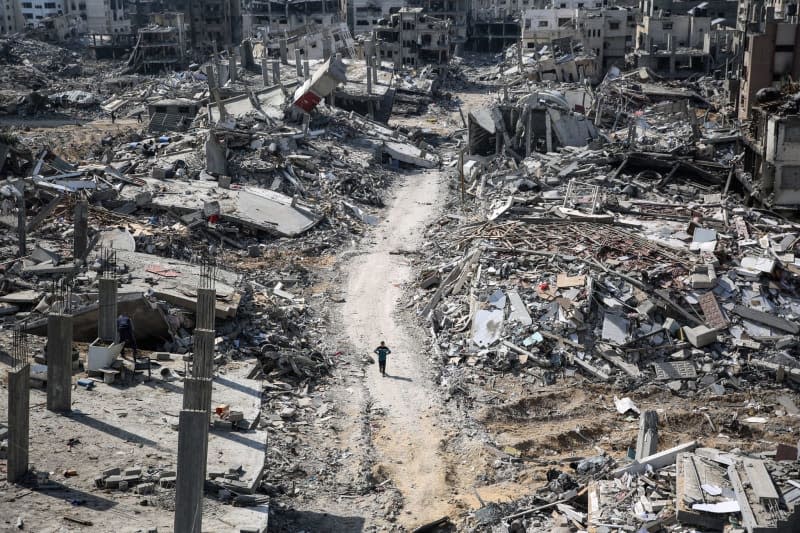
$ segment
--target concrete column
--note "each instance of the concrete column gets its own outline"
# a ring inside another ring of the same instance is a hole
[[[220,87],[224,84],[226,80],[222,73],[221,64],[219,60],[215,58],[213,62],[213,71],[216,72],[217,76],[215,79],[215,86]]]
[[[179,433],[174,528],[174,533],[198,533],[202,532],[203,489],[206,469],[209,422],[209,416],[206,411],[198,410],[181,410],[179,417]]]
[[[553,151],[552,132],[552,127],[551,120],[549,112],[545,112],[546,132],[546,148],[548,153]]]
[[[237,81],[238,71],[237,65],[236,56],[234,49],[230,49],[228,54],[229,60],[228,59],[229,71],[229,78],[231,82]]]
[[[183,409],[190,410],[205,411],[210,414],[210,410],[212,390],[212,378],[186,377],[184,381],[183,404]]]
[[[208,288],[197,288],[196,328],[214,330],[215,324],[215,312],[216,290]]]
[[[74,246],[73,253],[73,258],[77,260],[85,255],[88,243],[88,211],[89,209],[87,200],[80,200],[76,202],[74,213],[74,231],[73,242]]]
[[[526,136],[526,157],[530,156],[532,144],[534,137],[532,126],[533,126],[533,110],[529,107],[527,110]]]
[[[105,342],[112,343],[116,342],[118,333],[116,326],[118,294],[117,279],[103,277],[99,279],[99,298],[98,321],[98,338]]]
[[[643,411],[640,416],[640,420],[639,431],[637,439],[636,454],[635,459],[641,459],[647,457],[656,453],[658,446],[658,416],[656,411]]]
[[[273,61],[272,64],[272,75],[273,83],[277,85],[278,84],[280,83],[280,62],[278,61]]]
[[[213,364],[215,332],[214,328],[215,316],[215,290],[206,288],[198,289],[196,321],[196,327],[194,333],[194,353],[193,378],[213,378]],[[210,409],[210,397],[206,409]]]
[[[288,65],[288,48],[287,39],[284,38],[279,40],[280,63]]]
[[[303,69],[304,79],[308,79],[310,76],[310,61],[308,60],[304,60],[303,63]]]
[[[15,483],[22,481],[28,471],[29,455],[29,416],[30,398],[29,394],[30,372],[30,364],[25,364],[8,371],[8,434],[7,475],[8,482]]]
[[[18,244],[18,257],[24,257],[27,253],[26,249],[27,225],[27,219],[26,204],[24,190],[24,184],[18,184],[18,187],[20,195],[17,200],[18,215],[17,222]]]
[[[214,345],[215,331],[206,329],[195,328],[193,336],[193,377],[209,377],[213,376],[213,367]]]
[[[296,48],[294,49],[295,60],[296,74],[299,79],[303,77],[301,57],[301,53],[300,49]]]
[[[240,47],[239,46],[240,63],[244,69],[247,69],[253,65],[253,59],[251,43],[248,41],[244,41]]]
[[[217,70],[214,65],[207,65],[207,76],[209,87],[212,88],[217,86],[218,78]]]
[[[262,81],[264,86],[268,86],[269,84],[269,72],[267,67],[268,63],[268,61],[266,58],[262,58],[261,61]]]
[[[336,41],[333,35],[331,35],[330,38],[329,44],[330,48],[328,56],[329,57],[325,59],[327,59],[331,57],[334,57],[336,53]]]
[[[73,317],[67,314],[59,313],[51,313],[48,317],[47,338],[47,409],[54,412],[67,412],[71,411],[72,367]]]

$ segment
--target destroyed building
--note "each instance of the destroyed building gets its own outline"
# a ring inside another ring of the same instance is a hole
[[[420,67],[428,64],[439,65],[447,63],[451,55],[452,47],[450,39],[451,29],[451,24],[445,20],[439,19],[425,13],[423,8],[402,8],[398,13],[391,15],[390,19],[377,27],[376,34],[379,41],[379,56],[381,60],[392,61],[397,68],[411,68]]]
[[[280,36],[287,32],[292,33],[305,29],[316,27],[327,28],[341,21],[339,5],[335,0],[324,0],[292,2],[285,0],[250,0],[242,5],[243,31],[245,35],[251,34],[255,31],[263,28],[268,34]]]
[[[150,73],[168,72],[185,66],[187,59],[188,36],[186,30],[183,13],[160,13],[151,15],[151,25],[139,28],[137,40],[129,58],[128,63],[132,70]]]
[[[763,102],[751,107],[748,128],[743,136],[746,145],[743,173],[739,174],[740,180],[748,192],[758,201],[775,209],[795,211],[800,205],[800,116],[795,99],[798,92],[791,92],[785,99],[777,98],[770,102],[768,98],[762,98]],[[792,85],[791,90],[798,89],[797,85]]]
[[[753,11],[746,25],[746,40],[742,51],[743,55],[741,70],[741,84],[738,106],[740,120],[747,119],[755,102],[758,91],[767,87],[779,88],[783,85],[797,79],[800,74],[800,58],[796,52],[800,37],[799,25],[796,13],[791,15],[792,11],[787,5],[787,10],[783,13],[782,18],[776,18],[776,12],[770,7],[762,11]]]
[[[636,66],[641,66],[668,77],[686,77],[696,74],[706,74],[713,70],[723,68],[733,57],[733,45],[736,2],[722,1],[696,3],[682,2],[660,3],[642,1],[642,13],[636,29],[635,48],[632,57]]]
[[[468,49],[472,51],[489,51],[495,53],[500,52],[511,45],[519,42],[521,34],[521,18],[517,12],[498,14],[493,10],[489,10],[475,13],[472,29],[467,45]]]
[[[314,2],[260,4],[268,15],[237,38],[210,18],[192,43],[192,24],[207,6],[141,2],[122,6],[136,38],[128,57],[122,33],[107,26],[87,39],[95,57],[79,43],[57,46],[26,35],[0,39],[0,67],[8,79],[0,92],[0,465],[0,529],[94,528],[99,531],[363,531],[617,533],[782,533],[800,530],[800,222],[800,87],[791,73],[793,31],[752,22],[744,36],[731,35],[731,3],[655,1],[648,15],[595,2],[481,2],[479,7],[433,1],[357,11],[371,29],[353,40],[344,19],[312,20],[324,6]],[[634,63],[637,24],[675,64]],[[740,72],[737,51],[754,50],[764,34],[773,60],[760,71],[751,55]],[[380,337],[392,347],[387,374],[380,374],[371,354]],[[677,52],[680,38],[702,53],[702,62],[689,64]],[[750,107],[743,118],[735,82],[740,73]],[[464,36],[476,39],[482,54],[458,50]]]
[[[186,41],[191,49],[206,52],[238,46],[243,39],[241,0],[203,0],[199,2],[181,0],[129,1],[126,11],[131,18],[131,26],[134,31],[152,23],[152,15],[160,14],[167,15],[178,13],[182,15],[185,28],[180,29],[186,33]]]
[[[387,20],[401,9],[409,6],[409,1],[405,0],[384,0],[380,1],[370,0],[342,0],[340,8],[342,13],[344,13],[351,32],[355,35],[367,33],[372,33],[376,26],[380,24],[382,20]]]

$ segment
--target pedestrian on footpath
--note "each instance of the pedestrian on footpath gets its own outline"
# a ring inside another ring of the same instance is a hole
[[[112,124],[114,124],[116,119],[116,115],[114,111],[112,111],[110,116]]]
[[[382,376],[386,376],[386,362],[388,354],[392,351],[386,346],[385,341],[381,341],[380,345],[373,352],[378,355],[379,370]]]

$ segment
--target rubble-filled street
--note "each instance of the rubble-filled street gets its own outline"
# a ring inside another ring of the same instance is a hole
[[[797,6],[742,0],[579,3],[420,2],[252,2],[201,0],[193,6],[128,3],[48,7],[10,0],[0,6],[0,456],[0,531],[238,532],[755,533],[800,532],[800,133],[800,72]]]

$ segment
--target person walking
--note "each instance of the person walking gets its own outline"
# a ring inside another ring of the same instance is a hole
[[[112,111],[110,116],[112,124],[114,124],[116,119],[116,115],[114,111]]]
[[[140,110],[137,114],[137,121],[138,123],[142,123],[142,113]]]
[[[123,347],[120,354],[124,358],[125,348],[130,345],[133,350],[133,356],[135,360],[138,353],[138,349],[135,338],[132,319],[124,313],[121,313],[117,319],[117,326],[119,337],[119,342],[123,342]]]
[[[378,355],[379,370],[382,376],[386,376],[386,361],[387,357],[392,351],[386,346],[385,341],[381,341],[379,346],[373,352]]]

